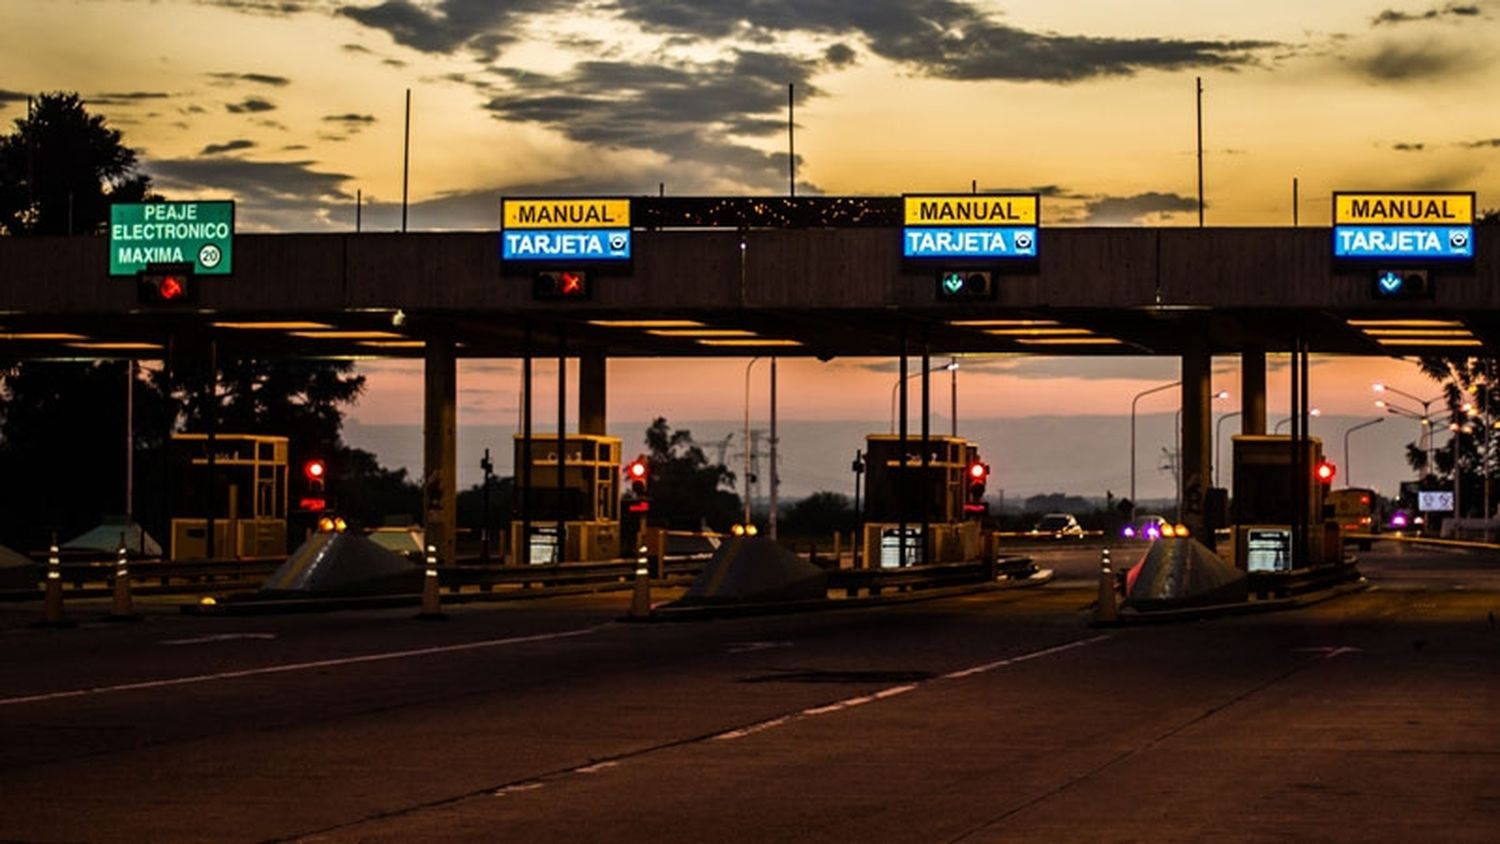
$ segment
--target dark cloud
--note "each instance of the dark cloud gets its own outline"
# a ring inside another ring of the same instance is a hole
[[[851,47],[841,42],[828,47],[824,54],[824,59],[831,67],[840,68],[848,66],[855,63],[857,59],[857,52]]]
[[[1500,148],[1500,138],[1492,138],[1467,142],[1462,145],[1466,148],[1470,149],[1493,148]]]
[[[498,118],[546,125],[577,141],[619,149],[650,150],[675,160],[717,165],[749,184],[766,189],[782,184],[787,157],[724,140],[725,133],[763,137],[783,131],[788,83],[797,83],[796,94],[803,101],[819,92],[806,81],[818,63],[769,53],[740,52],[730,59],[701,64],[681,63],[638,64],[608,61],[583,62],[557,77],[530,76],[524,88],[493,98],[487,106]]]
[[[257,97],[248,97],[238,103],[232,103],[226,104],[226,109],[231,113],[259,113],[274,110],[278,107],[269,100]]]
[[[199,4],[219,7],[250,14],[259,14],[273,16],[287,16],[309,10],[312,4],[301,0],[196,0]]]
[[[374,123],[377,119],[372,115],[368,115],[352,113],[344,113],[346,114],[327,115],[322,118],[323,121],[341,123],[351,125],[369,125]]]
[[[217,155],[225,153],[243,150],[252,148],[256,146],[256,142],[246,139],[235,139],[223,143],[206,145],[199,153],[201,155]]]
[[[206,74],[211,78],[226,83],[241,82],[248,82],[276,87],[283,87],[290,84],[290,79],[286,77],[259,73],[246,73],[219,72]]]
[[[23,93],[0,89],[0,104],[14,102],[23,102],[27,101],[30,95]]]
[[[1468,74],[1477,67],[1476,57],[1468,50],[1462,47],[1429,40],[1421,42],[1388,42],[1377,47],[1374,51],[1352,59],[1352,65],[1357,72],[1378,82],[1402,83],[1446,78]]]
[[[122,105],[133,104],[145,101],[169,98],[171,94],[164,92],[134,91],[132,92],[107,92],[86,96],[85,101],[91,105]]]
[[[152,176],[155,187],[169,197],[175,192],[229,196],[236,198],[236,218],[247,227],[288,231],[309,231],[325,225],[329,207],[352,202],[353,195],[342,187],[351,177],[343,173],[317,171],[312,161],[259,162],[227,157],[214,158],[156,159],[144,162],[144,168]]]
[[[1417,13],[1388,9],[1383,11],[1372,19],[1372,25],[1377,26],[1402,24],[1415,22],[1436,20],[1449,17],[1467,18],[1480,16],[1483,11],[1476,5],[1464,5],[1450,4],[1443,7],[1430,9]]]
[[[1191,212],[1197,209],[1197,199],[1172,193],[1147,192],[1132,196],[1124,197],[1105,196],[1091,199],[1085,203],[1084,212],[1081,222],[1099,224],[1125,224],[1138,223],[1148,216]]]
[[[419,5],[408,0],[385,0],[375,6],[339,8],[338,12],[366,26],[384,31],[398,44],[431,53],[452,53],[466,46],[488,56],[496,55],[499,49],[517,40],[518,35],[513,34],[527,14],[573,7],[562,0],[513,0],[504,4],[486,0],[440,0],[435,3]]]
[[[615,0],[614,6],[626,18],[651,29],[713,40],[743,33],[746,28],[777,33],[803,32],[833,36],[861,35],[871,51],[887,59],[917,67],[930,76],[955,79],[1003,79],[1023,81],[1069,82],[1098,77],[1130,75],[1141,70],[1198,67],[1235,68],[1255,63],[1259,52],[1280,45],[1258,40],[1217,41],[1150,38],[1122,39],[1032,32],[999,23],[977,6],[958,0],[838,0],[813,4],[800,0],[716,0]]]
[[[1423,151],[1426,147],[1426,143],[1414,142],[1398,142],[1391,145],[1392,150],[1407,152],[1418,152]]]

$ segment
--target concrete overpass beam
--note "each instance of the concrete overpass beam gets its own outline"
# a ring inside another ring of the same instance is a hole
[[[1241,433],[1248,435],[1264,435],[1266,431],[1266,352],[1263,346],[1246,346],[1241,353]]]
[[[456,440],[456,368],[455,342],[451,333],[442,330],[426,338],[424,392],[424,472],[423,476],[424,524],[427,545],[436,546],[442,565],[454,564],[456,552],[456,497],[457,475]]]
[[[579,357],[579,433],[594,435],[605,435],[607,426],[606,406],[607,396],[607,357],[602,349],[592,348],[583,351]]]
[[[1212,548],[1213,538],[1207,529],[1206,497],[1212,478],[1211,382],[1212,358],[1205,325],[1187,326],[1187,337],[1181,365],[1181,421],[1180,492],[1182,507],[1182,521],[1194,536]]]

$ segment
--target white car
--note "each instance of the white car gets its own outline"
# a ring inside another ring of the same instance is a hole
[[[1051,513],[1044,515],[1031,531],[1032,534],[1046,535],[1055,538],[1083,538],[1084,530],[1073,515],[1064,513]]]

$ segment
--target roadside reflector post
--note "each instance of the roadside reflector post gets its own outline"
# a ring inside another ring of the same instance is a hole
[[[639,546],[633,582],[634,586],[630,618],[641,619],[649,617],[651,613],[650,580],[650,560],[648,556],[648,546],[644,545]]]
[[[417,618],[427,620],[441,619],[445,617],[441,609],[441,604],[438,551],[436,545],[428,544],[425,550],[425,563],[421,603],[421,609]]]
[[[654,547],[648,558],[649,569],[648,567],[649,577],[665,578],[665,557],[667,552],[668,538],[668,530],[660,529],[654,535]]]
[[[44,618],[33,626],[62,628],[76,626],[65,616],[60,561],[60,551],[54,534],[49,550],[45,573]]]
[[[111,613],[107,618],[114,621],[135,621],[141,618],[133,612],[128,555],[123,533],[121,539],[118,547],[113,578],[113,597]]]
[[[1101,564],[1098,585],[1098,598],[1095,614],[1095,623],[1102,624],[1111,624],[1119,622],[1116,601],[1115,579],[1111,564],[1110,550],[1106,548],[1101,551]]]

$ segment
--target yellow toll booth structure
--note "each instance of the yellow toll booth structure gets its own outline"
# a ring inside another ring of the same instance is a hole
[[[288,470],[288,437],[245,434],[216,434],[210,467],[208,434],[180,433],[171,435],[173,517],[170,521],[170,556],[172,560],[274,557],[287,554]],[[208,546],[212,514],[212,549]]]
[[[978,460],[978,446],[961,437],[929,436],[925,467],[920,437],[907,437],[904,455],[899,436],[875,434],[866,437],[865,505],[860,566],[864,568],[893,568],[922,564],[971,561],[981,556],[981,526],[978,520],[965,518],[968,468]]]
[[[1319,467],[1326,465],[1320,438],[1304,438],[1299,455],[1288,435],[1238,435],[1233,438],[1233,484],[1231,547],[1225,559],[1232,559],[1237,568],[1252,573],[1272,573],[1339,563],[1343,560],[1341,529],[1336,519],[1331,519],[1325,507],[1330,485],[1319,477]],[[1296,535],[1299,524],[1307,533],[1305,556],[1298,553]]]
[[[620,499],[621,439],[614,437],[585,434],[567,434],[563,439],[564,451],[559,461],[557,434],[533,434],[528,455],[524,438],[517,434],[514,443],[517,507],[524,507],[522,496],[529,498],[529,535],[523,535],[524,527],[520,519],[511,522],[510,560],[522,564],[547,564],[615,559],[620,556]],[[521,486],[526,480],[523,467],[530,463],[530,494]],[[566,534],[559,538],[559,521]]]

